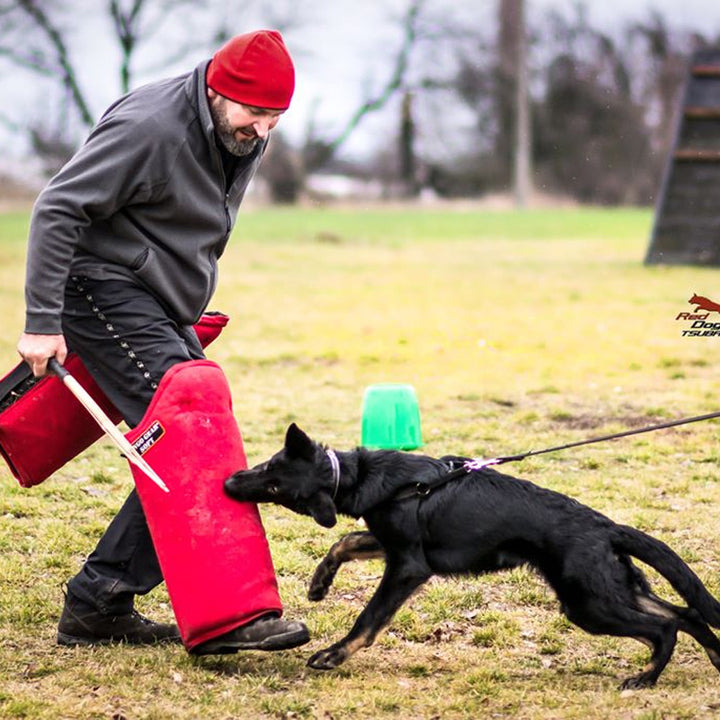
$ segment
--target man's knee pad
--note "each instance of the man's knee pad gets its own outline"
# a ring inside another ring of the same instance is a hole
[[[22,362],[0,381],[0,452],[7,462],[12,473],[24,488],[39,484],[101,437],[103,432],[85,409],[56,376],[48,375],[40,379],[35,379],[26,363]],[[78,356],[71,352],[65,363],[66,368],[90,394],[117,425],[123,417],[94,381]],[[194,327],[202,346],[206,347],[217,337],[228,321],[228,316],[218,313],[206,313]]]
[[[179,363],[165,374],[141,423],[126,435],[171,491],[166,494],[138,468],[131,467],[181,634],[187,649],[231,630],[267,612],[282,612],[271,556],[256,505],[233,501],[223,491],[224,480],[237,470],[247,467],[240,431],[233,415],[230,389],[219,365],[207,360]]]

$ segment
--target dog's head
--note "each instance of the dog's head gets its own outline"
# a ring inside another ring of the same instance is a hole
[[[333,487],[332,468],[324,450],[293,423],[287,429],[284,448],[266,462],[251,469],[238,471],[225,481],[224,487],[227,494],[236,500],[258,503],[268,502],[282,505],[295,512],[313,517],[318,524],[328,528],[336,525],[336,509],[332,496]]]

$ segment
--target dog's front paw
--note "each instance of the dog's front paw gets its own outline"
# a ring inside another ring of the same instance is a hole
[[[314,602],[318,602],[324,599],[326,596],[329,588],[324,585],[320,584],[317,585],[311,582],[308,592],[307,599]]]
[[[627,678],[620,684],[619,689],[622,690],[635,690],[649,688],[654,686],[656,682],[656,678],[652,677],[649,673],[641,673],[641,674]]]
[[[348,657],[348,653],[344,646],[340,644],[335,644],[312,655],[307,662],[308,666],[318,670],[328,670],[336,668],[344,662]]]
[[[326,557],[317,567],[311,580],[308,592],[308,599],[315,602],[323,600],[326,596],[332,584],[338,569],[338,564],[329,561]]]

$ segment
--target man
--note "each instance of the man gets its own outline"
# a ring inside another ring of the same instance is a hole
[[[37,377],[45,374],[49,358],[64,362],[69,349],[78,354],[93,377],[132,428],[140,422],[164,374],[175,364],[204,358],[192,325],[206,308],[217,283],[217,264],[230,235],[243,196],[265,150],[270,132],[290,103],[294,88],[294,66],[279,32],[262,30],[235,37],[190,74],[145,86],[119,99],[108,109],[83,146],[42,192],[34,207],[30,229],[26,286],[26,325],[17,349]],[[88,645],[119,640],[142,644],[179,639],[178,627],[153,622],[134,611],[134,596],[146,593],[164,580],[139,498],[134,490],[77,576],[71,579],[58,629],[59,644]],[[268,613],[197,649],[199,653],[232,652],[240,648],[285,649],[308,641],[306,626]]]

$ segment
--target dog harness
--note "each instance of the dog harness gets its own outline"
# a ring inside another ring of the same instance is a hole
[[[401,489],[393,496],[392,500],[401,500],[426,497],[436,490],[448,483],[472,473],[497,464],[508,461],[503,458],[477,459],[443,459],[444,471],[431,481],[413,483]]]

